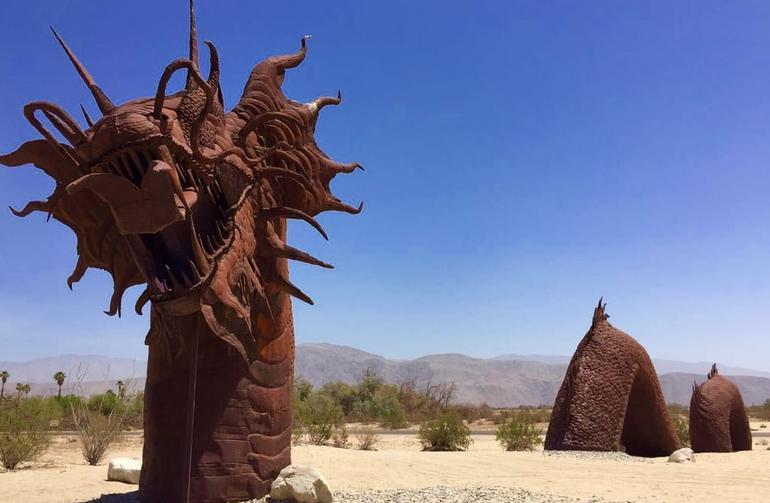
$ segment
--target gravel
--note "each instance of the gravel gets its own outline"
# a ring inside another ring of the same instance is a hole
[[[473,487],[469,488],[441,486],[415,489],[372,490],[364,491],[334,491],[334,503],[608,503],[608,500],[598,497],[580,498],[536,493],[517,488],[493,487]],[[138,491],[124,494],[105,495],[87,503],[138,503]],[[253,501],[248,503],[280,503],[267,497]],[[632,503],[630,499],[627,503]]]
[[[545,456],[567,458],[590,460],[597,460],[634,463],[655,463],[654,458],[649,458],[633,456],[622,452],[604,451],[543,451]]]
[[[480,503],[607,503],[605,499],[599,497],[579,498],[535,493],[518,488],[488,487],[464,488],[456,487],[438,486],[428,488],[360,491],[335,491],[334,496],[335,503]],[[254,500],[250,503],[278,503],[267,498]]]

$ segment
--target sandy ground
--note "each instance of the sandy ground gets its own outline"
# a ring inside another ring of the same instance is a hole
[[[547,455],[540,451],[524,453],[503,452],[491,435],[476,435],[469,451],[456,453],[422,452],[413,434],[388,434],[383,436],[376,452],[313,446],[298,446],[293,449],[293,462],[315,467],[327,477],[333,489],[359,490],[385,488],[412,488],[436,486],[493,486],[516,487],[536,492],[585,498],[599,496],[611,501],[678,502],[753,502],[770,501],[770,452],[767,437],[756,437],[754,451],[728,454],[697,454],[695,464],[669,464],[664,457],[651,460],[583,457],[578,455]],[[106,464],[94,467],[86,465],[80,456],[78,444],[72,437],[57,437],[48,452],[32,466],[13,472],[0,473],[0,502],[46,503],[85,502],[104,494],[136,491],[136,486],[106,481]],[[109,456],[141,457],[141,435],[132,435],[115,447]]]

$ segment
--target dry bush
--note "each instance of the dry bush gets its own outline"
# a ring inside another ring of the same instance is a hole
[[[424,450],[431,451],[466,451],[473,441],[471,437],[470,429],[466,426],[458,413],[454,411],[448,411],[441,414],[437,419],[424,422],[420,427],[418,433],[419,438]]]
[[[376,432],[373,428],[367,427],[358,431],[355,435],[358,445],[358,450],[373,451],[377,450],[375,446],[380,442],[381,438]]]
[[[552,408],[545,406],[522,406],[514,408],[501,410],[494,418],[494,424],[500,425],[515,417],[519,417],[524,415],[528,416],[531,421],[535,423],[549,423],[552,412]]]
[[[336,429],[332,436],[331,440],[334,447],[346,449],[349,447],[349,434],[347,429],[344,424]]]
[[[690,447],[690,437],[688,419],[680,416],[673,417],[674,426],[681,445],[683,447]]]
[[[509,418],[499,426],[496,432],[496,439],[506,451],[526,451],[533,450],[540,442],[540,437],[543,432],[536,424],[536,418],[532,415],[524,413],[519,413]]]
[[[303,425],[298,423],[295,419],[292,426],[292,437],[291,439],[292,445],[300,445],[304,443],[306,433],[306,429]]]
[[[89,400],[71,401],[71,409],[74,425],[81,443],[81,451],[84,458],[90,465],[97,465],[102,461],[113,443],[120,439],[129,409],[123,401],[116,398],[114,393],[107,392],[93,397]],[[85,372],[78,368],[78,387],[81,391],[82,397],[82,384]]]
[[[50,418],[50,413],[44,401],[38,398],[28,399],[17,398],[13,400],[5,400],[0,408],[0,463],[8,470],[14,470],[23,462],[30,462],[35,460],[47,449],[50,440],[48,430]]]

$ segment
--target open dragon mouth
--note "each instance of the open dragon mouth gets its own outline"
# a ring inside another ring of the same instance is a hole
[[[129,145],[104,157],[95,166],[94,172],[117,176],[132,183],[137,191],[131,205],[113,206],[116,219],[129,229],[147,230],[151,225],[156,232],[136,232],[137,239],[129,239],[135,256],[140,257],[149,288],[149,296],[154,300],[168,300],[189,294],[206,283],[217,257],[226,251],[233,238],[233,218],[236,208],[227,199],[220,182],[214,174],[208,175],[197,166],[185,148],[160,138],[153,142]],[[173,194],[165,194],[168,200],[164,202],[153,199],[159,195],[153,189],[153,179],[159,166],[167,167],[165,174],[173,189]],[[167,207],[173,203],[176,213],[167,211],[160,217],[154,219],[150,217],[155,205],[163,204]],[[105,197],[105,203],[111,204],[109,197]]]
[[[251,343],[265,327],[263,321],[273,316],[271,304],[289,295],[311,304],[313,300],[288,280],[288,259],[326,268],[332,266],[286,243],[286,220],[303,220],[329,239],[315,216],[327,211],[357,214],[363,209],[344,203],[331,192],[330,183],[337,175],[363,168],[357,163],[334,162],[315,143],[314,132],[322,108],[341,103],[341,96],[322,96],[306,104],[287,99],[281,88],[287,69],[297,67],[306,56],[306,36],[297,53],[271,57],[254,66],[237,105],[226,113],[219,80],[219,58],[214,44],[207,42],[210,58],[208,79],[201,77],[195,41],[191,41],[191,59],[178,59],[167,65],[160,77],[154,98],[141,98],[116,106],[57,33],[53,32],[96,101],[103,117],[94,122],[83,108],[88,128],[84,130],[61,106],[40,100],[24,105],[24,116],[43,138],[26,142],[13,152],[0,156],[0,163],[13,167],[33,163],[56,181],[54,192],[45,200],[28,202],[16,215],[44,212],[71,228],[77,236],[78,260],[67,282],[71,288],[91,267],[107,271],[112,277],[114,287],[107,314],[120,316],[122,295],[132,285],[147,284],[134,307],[138,314],[149,300],[156,318],[200,313],[211,331],[236,349],[247,362],[254,359]],[[185,90],[168,95],[166,88],[175,71],[187,70]],[[45,118],[67,142],[62,144],[41,119]],[[160,340],[165,334],[153,332],[147,341]]]

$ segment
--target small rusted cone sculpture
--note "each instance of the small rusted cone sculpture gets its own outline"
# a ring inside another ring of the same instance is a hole
[[[606,306],[600,298],[599,305],[595,308],[591,327],[577,347],[556,398],[545,441],[545,450],[624,451],[631,455],[652,457],[668,455],[679,447],[679,442],[665,403],[654,367],[646,351],[635,339],[614,327],[607,321]]]
[[[224,108],[217,51],[209,41],[210,71],[205,79],[200,73],[193,7],[190,1],[189,59],[178,59],[164,68],[154,96],[115,105],[57,33],[56,37],[94,97],[102,116],[94,121],[86,114],[85,130],[60,106],[42,101],[26,104],[23,114],[44,139],[29,141],[12,153],[0,156],[0,163],[10,166],[33,164],[55,179],[55,189],[47,200],[29,202],[16,216],[42,212],[71,228],[77,236],[78,263],[68,281],[71,288],[92,267],[110,272],[115,286],[107,314],[120,316],[122,295],[131,285],[147,285],[135,306],[137,313],[150,301],[149,353],[145,401],[143,466],[139,490],[141,501],[154,503],[242,501],[264,496],[280,470],[290,463],[294,337],[290,295],[310,304],[311,299],[289,281],[288,259],[328,268],[328,264],[287,244],[287,218],[305,221],[327,237],[314,216],[327,210],[358,214],[362,208],[347,205],[330,193],[330,183],[337,174],[353,172],[360,165],[334,162],[315,144],[314,133],[321,108],[340,103],[342,97],[321,97],[309,103],[292,102],[280,90],[287,70],[298,66],[306,56],[305,38],[298,53],[266,59],[253,68],[239,102],[227,113]],[[171,95],[165,90],[171,76],[181,69],[188,73],[185,88]],[[67,142],[61,143],[41,121],[47,120]]]
[[[752,436],[741,393],[735,383],[723,376],[719,375],[716,364],[713,364],[705,382],[700,385],[693,384],[693,393],[691,398],[689,416],[689,424],[691,445],[694,452],[732,452],[752,449]]]

